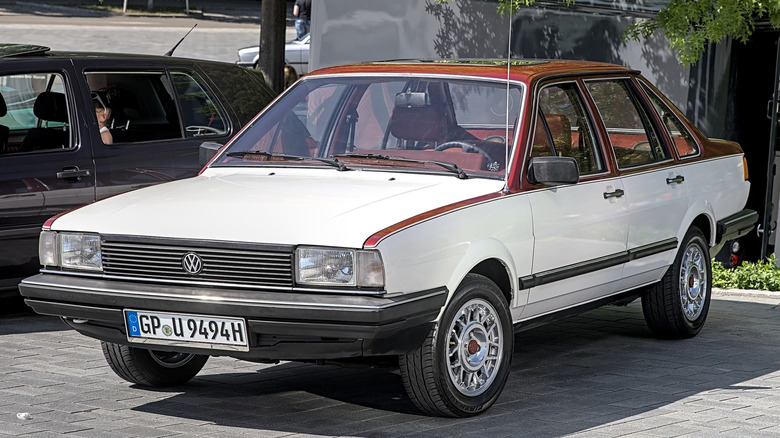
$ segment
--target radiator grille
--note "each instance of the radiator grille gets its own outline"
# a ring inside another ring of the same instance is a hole
[[[154,281],[193,283],[208,283],[260,287],[292,287],[292,248],[271,246],[267,247],[227,243],[223,246],[210,242],[194,243],[174,241],[161,241],[155,240],[104,238],[102,242],[102,259],[105,276],[109,276]],[[202,260],[202,271],[196,275],[189,274],[184,270],[182,262],[184,256],[189,253],[196,253]]]

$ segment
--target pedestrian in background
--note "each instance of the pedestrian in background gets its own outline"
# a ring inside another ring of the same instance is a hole
[[[295,25],[298,40],[299,39],[310,32],[311,0],[296,0],[293,9],[293,14],[296,18]]]

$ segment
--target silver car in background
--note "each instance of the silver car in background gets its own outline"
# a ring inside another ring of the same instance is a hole
[[[310,34],[306,34],[300,38],[289,41],[285,44],[285,64],[293,67],[298,75],[304,75],[309,73],[309,56]],[[241,48],[238,51],[238,60],[236,63],[240,66],[252,68],[257,68],[260,57],[260,49],[258,45]]]

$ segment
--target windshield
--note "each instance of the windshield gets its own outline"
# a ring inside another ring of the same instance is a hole
[[[218,166],[278,164],[282,160],[287,165],[328,165],[322,159],[334,159],[350,168],[375,168],[431,172],[457,171],[461,177],[474,176],[503,178],[508,144],[510,148],[523,97],[520,86],[512,86],[507,94],[507,83],[449,78],[405,77],[352,77],[320,78],[301,81],[241,135],[214,164]],[[509,126],[507,143],[507,120]]]

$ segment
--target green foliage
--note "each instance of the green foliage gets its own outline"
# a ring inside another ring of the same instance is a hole
[[[726,268],[720,263],[714,260],[712,262],[712,272],[713,286],[723,288],[748,289],[776,291],[780,290],[780,270],[776,266],[776,259],[774,253],[764,260],[756,262],[743,262],[743,264],[735,268]]]
[[[635,23],[626,30],[626,38],[637,40],[648,37],[657,30],[661,30],[670,42],[670,46],[684,66],[697,62],[709,43],[716,43],[730,37],[743,43],[747,41],[755,28],[755,20],[768,19],[774,28],[780,28],[780,0],[672,0],[668,6],[659,11],[656,17]]]

